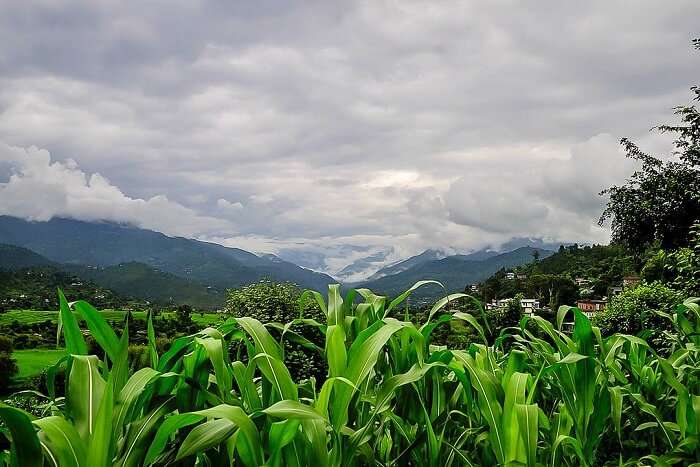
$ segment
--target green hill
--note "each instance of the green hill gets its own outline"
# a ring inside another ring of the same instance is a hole
[[[42,256],[28,249],[12,245],[0,244],[0,270],[9,271],[13,271],[19,269],[43,266],[49,266],[55,264],[43,256]]]
[[[99,284],[125,296],[161,303],[188,304],[198,309],[205,308],[217,308],[222,306],[224,301],[224,291],[204,286],[200,283],[157,270],[143,263],[131,262],[103,268],[92,268],[80,267],[75,269],[80,276],[88,278]]]
[[[224,295],[223,290],[205,286],[195,281],[176,276],[156,269],[146,264],[133,262],[106,267],[93,267],[81,265],[55,263],[28,249],[9,245],[0,245],[0,303],[4,308],[53,309],[57,306],[56,299],[56,288],[60,286],[71,300],[84,299],[98,304],[100,308],[117,308],[131,299],[161,303],[188,304],[199,309],[219,308],[223,305]]]

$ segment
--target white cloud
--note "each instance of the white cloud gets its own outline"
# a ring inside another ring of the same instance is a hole
[[[99,173],[87,174],[80,169],[75,161],[70,159],[63,163],[52,161],[49,152],[35,147],[25,148],[13,147],[0,142],[0,161],[8,165],[11,173],[8,181],[0,184],[0,214],[17,216],[39,221],[46,221],[54,217],[68,217],[86,220],[107,220],[132,223],[141,227],[159,230],[169,234],[191,236],[219,229],[231,230],[232,226],[224,220],[199,215],[194,211],[170,200],[165,195],[157,195],[147,199],[129,198]]]

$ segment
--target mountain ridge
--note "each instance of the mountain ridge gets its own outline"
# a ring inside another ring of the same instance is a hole
[[[89,222],[60,218],[44,222],[34,222],[8,216],[0,216],[0,242],[26,248],[58,263],[106,267],[123,263],[136,262],[146,264],[156,269],[181,277],[194,280],[204,285],[222,289],[239,286],[266,278],[295,283],[303,288],[325,290],[328,284],[336,282],[330,276],[309,270],[277,258],[261,257],[244,250],[198,240],[168,236],[162,233],[127,225],[107,222]]]

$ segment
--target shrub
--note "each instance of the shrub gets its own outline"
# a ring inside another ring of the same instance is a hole
[[[11,353],[7,352],[0,352],[0,389],[4,390],[8,388],[11,384],[14,377],[18,372],[18,368],[16,362]]]
[[[661,335],[661,331],[668,328],[668,322],[658,313],[670,314],[680,300],[677,292],[658,282],[649,284],[643,283],[633,288],[627,288],[619,295],[612,297],[605,310],[594,317],[594,324],[600,327],[602,334],[606,336],[618,333],[637,335],[643,331],[649,335],[650,341],[659,347],[663,347],[663,342],[657,342]]]

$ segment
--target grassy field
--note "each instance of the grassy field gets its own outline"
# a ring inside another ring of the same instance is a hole
[[[13,352],[13,356],[18,364],[19,371],[15,378],[20,379],[38,375],[46,368],[52,365],[66,354],[63,349],[30,349],[28,350],[18,350]]]
[[[0,325],[9,325],[16,321],[25,324],[32,324],[48,321],[57,322],[57,311],[14,310],[0,314]],[[208,326],[218,323],[222,321],[222,316],[217,313],[204,313],[202,314],[194,312],[191,316],[193,321],[199,325]],[[118,310],[102,310],[101,313],[108,321],[119,321],[123,320],[126,312]],[[146,311],[136,311],[131,313],[135,319],[146,320]],[[161,315],[170,318],[175,318],[175,312],[166,312]]]

